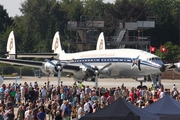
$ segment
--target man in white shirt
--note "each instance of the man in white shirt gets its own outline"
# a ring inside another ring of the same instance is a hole
[[[159,88],[160,92],[159,98],[163,98],[165,95],[164,91],[160,89]]]
[[[84,100],[87,102],[84,104],[84,109],[85,113],[88,113],[90,111],[89,106],[88,100]]]
[[[27,109],[25,112],[25,119],[29,114],[29,112],[31,109],[29,105]]]
[[[84,107],[83,109],[84,105],[82,103],[79,108],[77,113],[78,115],[78,120],[82,120],[81,119],[85,114]]]

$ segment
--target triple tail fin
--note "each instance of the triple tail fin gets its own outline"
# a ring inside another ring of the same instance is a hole
[[[52,49],[54,52],[55,53],[59,54],[65,51],[63,50],[62,50],[60,38],[59,31],[57,31],[54,36],[52,44]]]
[[[97,50],[105,50],[105,41],[103,32],[101,32],[98,38],[96,49]]]
[[[9,35],[7,43],[7,49],[6,47],[8,54],[7,59],[16,59],[16,51],[15,40],[14,33],[12,30],[11,33]]]

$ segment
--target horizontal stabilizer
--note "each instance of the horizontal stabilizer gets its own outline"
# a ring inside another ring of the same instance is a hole
[[[30,67],[41,68],[43,64],[43,62],[39,61],[24,60],[14,59],[12,59],[0,58],[0,63],[4,63],[13,65],[26,66]]]
[[[17,53],[17,58],[54,58],[58,59],[58,54],[56,53]],[[5,54],[8,55],[16,55],[14,54]]]

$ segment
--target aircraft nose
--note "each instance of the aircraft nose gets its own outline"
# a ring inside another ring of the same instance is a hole
[[[164,64],[162,64],[160,68],[160,71],[163,72],[164,72],[166,68]]]

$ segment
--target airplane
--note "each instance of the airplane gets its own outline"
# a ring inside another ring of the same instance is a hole
[[[114,77],[127,76],[137,78],[146,76],[151,75],[153,79],[153,77],[161,74],[165,71],[166,67],[159,57],[155,55],[145,51],[136,49],[105,49],[105,47],[101,47],[101,46],[100,42],[97,46],[101,49],[74,53],[65,53],[65,52],[62,48],[61,49],[59,32],[57,32],[54,37],[52,46],[52,50],[54,50],[54,53],[50,55],[52,57],[55,53],[58,58],[53,60],[46,59],[46,62],[36,61],[13,59],[0,58],[0,62],[3,63],[11,64],[16,65],[20,65],[32,67],[39,68],[45,73],[50,74],[58,73],[58,71],[68,72],[73,74],[74,76],[73,75],[74,80],[79,80],[96,81],[96,87],[97,85],[98,78],[99,76],[110,77]],[[103,33],[101,33],[99,37],[102,36],[104,37]],[[12,54],[10,54],[8,58],[12,58],[11,57]],[[9,48],[9,53],[11,53],[11,48],[10,50]],[[12,43],[8,45],[11,46]],[[46,56],[46,57],[50,54],[47,54]]]

